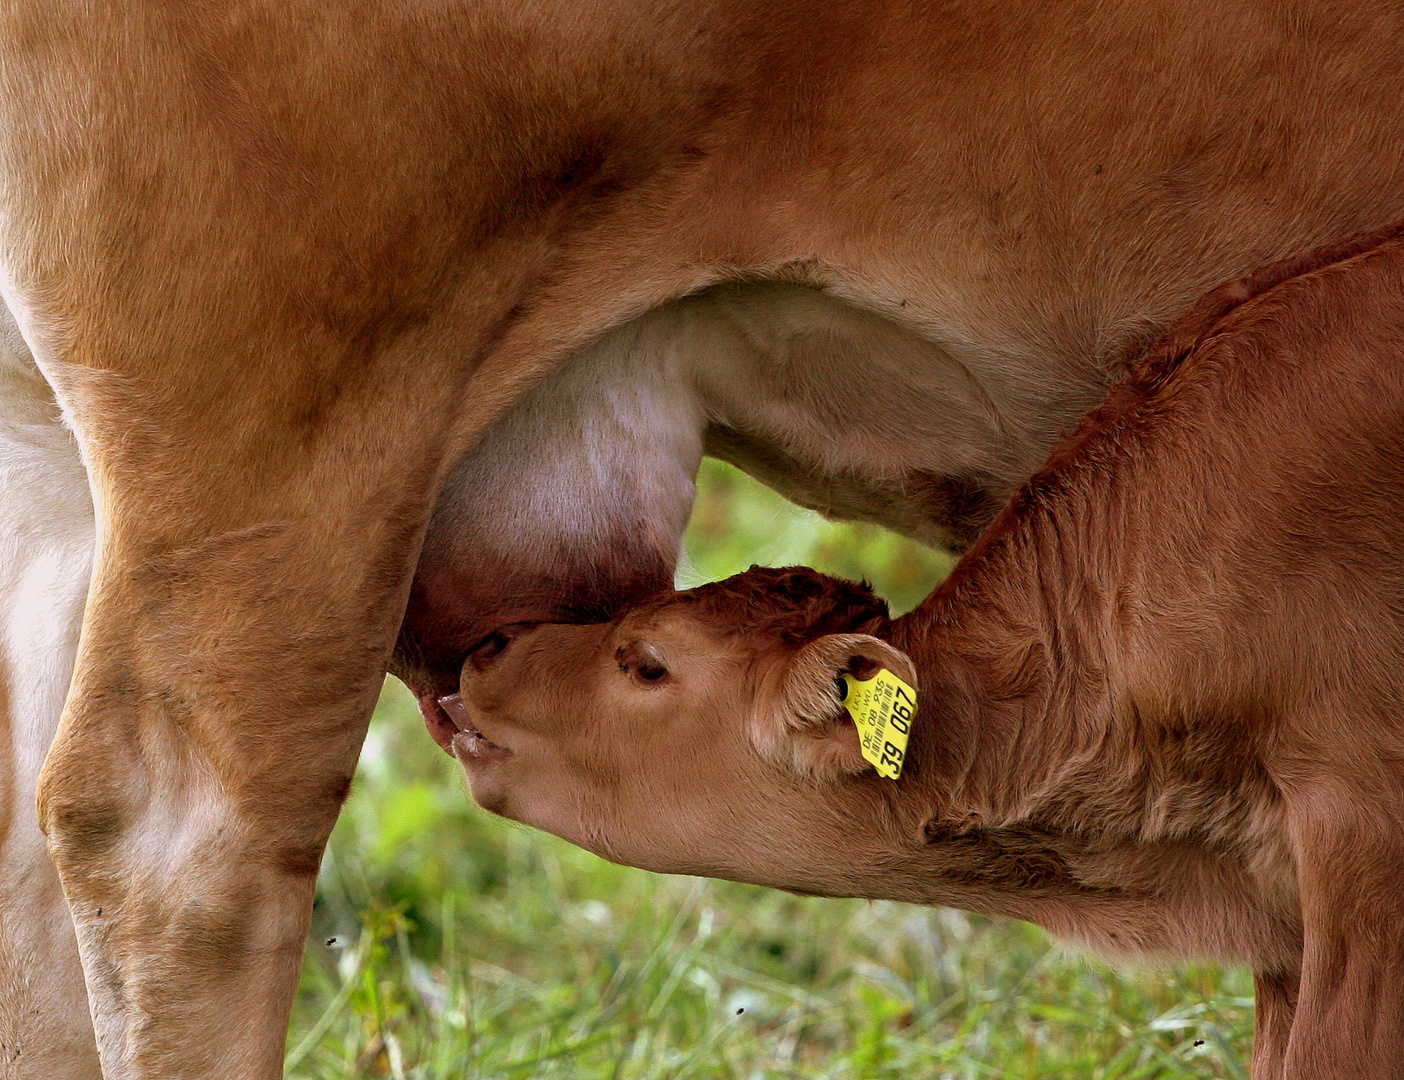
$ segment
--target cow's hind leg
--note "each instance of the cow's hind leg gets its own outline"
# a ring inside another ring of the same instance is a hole
[[[162,399],[100,373],[70,391],[98,497],[98,552],[68,706],[39,784],[39,811],[75,922],[105,1076],[110,1080],[171,1077],[264,1080],[279,1076],[290,1004],[298,978],[321,853],[345,794],[403,608],[415,551],[434,495],[436,432],[408,409],[403,421],[422,441],[379,442],[383,426],[367,413],[312,434],[287,431],[265,413],[243,441],[222,423],[223,437],[197,446],[172,418],[142,414],[142,404]],[[372,386],[371,400],[394,415],[393,394]],[[244,416],[258,415],[260,402],[252,394],[238,399]],[[100,415],[83,404],[109,391]],[[128,451],[140,454],[140,466],[119,459]]]
[[[91,567],[94,529],[88,484],[71,434],[61,425],[51,392],[42,380],[6,311],[0,306],[0,636],[0,855],[0,1077],[4,1080],[94,1080],[100,1073],[70,914],[35,815],[35,786],[60,717],[71,676]]]
[[[367,345],[365,335],[291,306],[285,327],[234,318],[205,294],[185,306],[134,291],[132,308],[85,302],[86,334],[43,336],[59,319],[26,315],[26,328],[81,444],[94,501],[96,554],[69,697],[39,784],[37,810],[72,913],[105,1080],[270,1080],[280,1077],[290,1008],[300,971],[320,857],[343,801],[401,619],[418,550],[443,475],[472,435],[458,431],[467,375],[454,365],[466,331],[457,321],[424,318]],[[250,310],[261,295],[249,284]]]

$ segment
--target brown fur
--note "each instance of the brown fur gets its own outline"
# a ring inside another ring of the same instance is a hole
[[[822,633],[867,633],[888,620],[887,602],[876,596],[867,583],[854,583],[820,575],[805,567],[766,568],[754,565],[748,572],[633,609],[640,612],[681,604],[692,612],[693,617],[722,632],[744,635],[748,639],[791,645],[802,643]]]
[[[1307,253],[1208,294],[1058,450],[927,602],[900,620],[856,623],[845,608],[862,600],[862,588],[798,570],[759,571],[625,615],[610,631],[544,628],[463,681],[470,725],[512,755],[487,761],[458,743],[475,795],[491,807],[643,866],[707,872],[806,891],[949,904],[1024,918],[1103,949],[1208,956],[1251,963],[1260,997],[1254,1080],[1404,1077],[1404,718],[1404,228],[1392,227]],[[832,695],[826,718],[806,702],[857,657],[886,664],[918,682],[921,703],[902,780],[882,781],[865,768]],[[589,654],[625,637],[667,666],[668,676],[631,690],[577,677],[575,691],[553,696],[551,670],[587,671]],[[619,723],[651,734],[645,749],[610,734]],[[666,791],[653,822],[625,812]],[[780,643],[798,625],[809,640]],[[700,769],[699,737],[713,760]]]
[[[895,320],[962,363],[984,362],[1018,415],[990,410],[1011,461],[1039,460],[1069,402],[1085,403],[1207,286],[1312,243],[1404,216],[1402,25],[1393,3],[1170,0],[1156,5],[884,3],[473,0],[428,8],[417,0],[90,4],[79,0],[6,0],[0,14],[0,288],[80,442],[97,510],[98,552],[68,704],[40,785],[38,808],[76,925],[103,1067],[110,1080],[176,1076],[277,1077],[313,891],[308,869],[333,825],[406,604],[422,539],[444,477],[489,425],[548,369],[644,312],[720,282],[794,280]],[[199,935],[226,947],[175,951],[167,927]],[[1062,646],[1031,629],[1016,642],[1031,657]]]

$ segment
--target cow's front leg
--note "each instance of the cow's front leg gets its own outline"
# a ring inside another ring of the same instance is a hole
[[[162,394],[130,378],[78,372],[65,385],[97,493],[98,553],[68,705],[40,784],[39,810],[75,921],[104,1071],[108,1079],[217,1077],[221,1080],[280,1077],[288,1014],[299,971],[320,856],[347,789],[403,606],[418,541],[432,501],[444,432],[385,387],[368,386],[366,409],[344,400],[316,425],[290,426],[253,386],[230,398],[237,416],[206,434],[181,429],[182,408],[165,417],[148,408]]]

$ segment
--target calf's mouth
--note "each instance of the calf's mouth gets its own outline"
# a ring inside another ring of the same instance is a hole
[[[478,671],[484,670],[508,649],[517,636],[536,623],[517,622],[498,627],[478,640],[454,665],[443,665],[442,670],[406,672],[404,676],[411,685],[427,730],[436,743],[447,753],[454,756],[454,739],[461,732],[472,729],[458,691],[462,666],[470,661]],[[456,706],[445,703],[458,702]]]
[[[481,761],[501,760],[513,756],[511,751],[488,740],[473,724],[460,693],[456,692],[439,698],[436,704],[454,729],[446,749],[461,761],[464,756]]]

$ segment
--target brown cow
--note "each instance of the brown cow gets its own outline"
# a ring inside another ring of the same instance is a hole
[[[277,1076],[320,854],[347,788],[371,706],[403,621],[398,667],[426,700],[452,689],[463,657],[501,621],[556,617],[666,582],[679,503],[638,503],[652,464],[563,500],[554,480],[499,521],[477,512],[498,495],[453,475],[463,456],[529,386],[570,357],[621,357],[642,317],[665,330],[638,355],[659,365],[684,350],[706,372],[711,352],[682,311],[734,293],[747,347],[782,394],[729,402],[740,428],[701,417],[703,444],[812,504],[910,526],[917,503],[935,528],[968,533],[1145,344],[1209,285],[1307,245],[1404,216],[1404,26],[1394,5],[1272,0],[1156,0],[1152,3],[751,0],[186,0],[3,0],[0,20],[0,294],[49,389],[19,394],[19,411],[45,410],[51,389],[78,444],[65,446],[53,416],[46,439],[65,480],[49,495],[5,473],[1,588],[26,602],[6,614],[5,685],[42,680],[44,693],[8,695],[16,742],[5,768],[0,947],[7,1046],[24,1050],[0,1066],[33,1077],[93,1075],[93,1050],[57,1062],[33,1016],[83,1015],[63,946],[34,952],[34,914],[57,895],[42,863],[42,826],[72,915],[104,1071],[113,1078]],[[90,552],[93,566],[67,704],[37,795],[29,790],[70,667],[81,578]],[[536,447],[569,459],[570,411],[547,414]],[[60,574],[33,518],[53,514],[68,562]],[[960,392],[936,401],[920,378],[939,367]],[[885,391],[865,403],[878,428],[850,412],[853,385]],[[522,577],[507,571],[525,532],[533,541]],[[830,333],[856,319],[882,322],[878,335]],[[70,484],[78,452],[92,501]],[[465,519],[487,547],[458,542]]]
[[[1404,1077],[1404,227],[1292,259],[1209,295],[1024,489],[927,603],[894,623],[868,591],[800,570],[762,570],[638,607],[607,626],[538,628],[465,668],[455,749],[483,806],[555,832],[613,859],[665,871],[710,874],[810,892],[946,904],[1027,919],[1102,949],[1216,957],[1253,965],[1258,1000],[1254,1080]],[[897,783],[873,774],[833,687],[840,674],[884,666],[920,689],[907,766]]]

